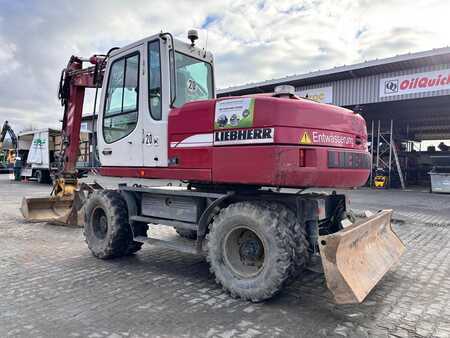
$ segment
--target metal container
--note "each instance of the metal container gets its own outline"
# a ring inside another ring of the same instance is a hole
[[[431,192],[442,193],[450,193],[450,172],[429,172],[429,173],[431,180]]]
[[[433,166],[444,171],[450,172],[450,155],[431,155],[430,158]]]

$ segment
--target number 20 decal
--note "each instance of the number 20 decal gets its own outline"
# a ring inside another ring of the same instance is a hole
[[[144,144],[147,145],[151,145],[158,146],[159,144],[159,140],[158,136],[152,136],[152,133],[146,133],[144,139]]]

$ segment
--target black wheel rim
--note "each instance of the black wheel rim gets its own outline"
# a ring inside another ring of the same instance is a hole
[[[108,222],[107,217],[105,211],[101,208],[97,208],[93,211],[92,218],[92,226],[94,234],[98,239],[104,239],[106,236],[108,228]]]
[[[226,263],[236,276],[237,275],[242,278],[251,278],[256,276],[263,270],[266,254],[266,248],[262,239],[258,234],[258,233],[246,226],[237,226],[230,231],[225,237],[223,244],[223,255]]]

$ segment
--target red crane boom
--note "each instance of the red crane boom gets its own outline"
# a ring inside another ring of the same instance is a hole
[[[80,137],[80,132],[85,92],[86,88],[95,88],[97,89],[101,87],[104,73],[106,56],[102,55],[95,55],[90,58],[86,59],[75,56],[71,57],[66,68],[62,71],[61,76],[58,96],[64,109],[64,113],[62,123],[62,144],[61,155],[59,159],[59,169],[56,175],[56,182],[54,190],[54,195],[63,195],[67,193],[72,193],[77,184],[77,175],[76,164],[78,156]],[[83,69],[83,62],[89,62],[94,65]]]

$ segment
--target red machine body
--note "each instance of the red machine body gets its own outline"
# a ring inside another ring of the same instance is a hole
[[[211,55],[193,45],[198,33],[189,31],[190,44],[176,42],[170,33],[161,33],[104,55],[97,55],[88,59],[73,56],[61,76],[59,96],[64,107],[62,154],[51,197],[24,198],[21,209],[24,219],[35,222],[52,222],[83,226],[87,244],[95,256],[104,259],[129,255],[139,250],[143,242],[166,249],[206,255],[216,279],[226,290],[247,300],[262,301],[278,293],[287,282],[320,257],[328,286],[339,304],[361,302],[403,253],[404,246],[392,230],[390,221],[393,210],[385,210],[364,220],[352,221],[345,228],[342,222],[348,218],[344,195],[269,191],[260,188],[265,186],[302,188],[315,187],[355,187],[364,184],[369,176],[371,159],[368,152],[366,123],[361,116],[347,109],[298,98],[291,86],[280,86],[271,94],[203,100],[215,96]],[[190,185],[177,189],[120,184],[117,189],[104,191],[98,183],[79,183],[76,165],[85,88],[102,89],[97,126],[99,160],[104,164],[99,170],[102,175],[190,181]],[[156,224],[174,227],[181,236],[196,240],[179,242],[152,237],[147,230]],[[147,54],[147,67],[139,60]],[[83,69],[83,62],[89,62],[94,65]]]
[[[102,167],[101,174],[109,176],[141,177],[150,178],[179,179],[218,184],[240,184],[287,187],[352,187],[364,185],[369,175],[370,157],[367,148],[367,133],[364,119],[359,115],[347,109],[295,97],[275,97],[268,95],[247,96],[254,100],[253,122],[250,128],[218,128],[215,124],[216,105],[229,98],[191,102],[170,111],[168,122],[168,167]]]

